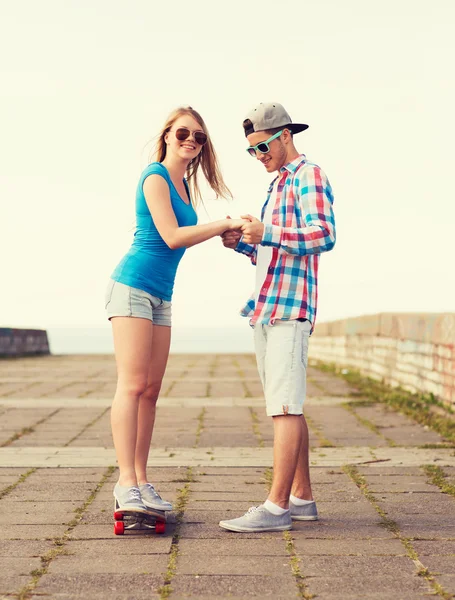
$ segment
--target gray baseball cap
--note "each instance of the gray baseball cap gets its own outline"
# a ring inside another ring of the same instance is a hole
[[[243,124],[245,132],[245,137],[255,132],[262,131],[279,127],[285,127],[291,130],[293,134],[306,130],[309,126],[306,124],[293,123],[288,113],[281,104],[275,102],[273,103],[261,103],[251,110],[247,115]]]

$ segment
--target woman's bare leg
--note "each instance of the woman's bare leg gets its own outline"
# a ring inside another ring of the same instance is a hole
[[[135,453],[137,441],[137,429],[139,406],[139,399],[146,389],[151,359],[153,326],[151,321],[147,319],[131,317],[112,317],[112,322],[118,378],[117,387],[111,411],[111,423],[114,442],[120,473],[119,484],[123,486],[137,486],[135,467]]]
[[[171,335],[171,327],[154,325],[152,342],[151,359],[148,375],[147,388],[141,396],[139,403],[137,438],[135,456],[135,470],[138,484],[141,485],[148,482],[147,475],[147,463],[155,420],[156,406],[169,354]]]

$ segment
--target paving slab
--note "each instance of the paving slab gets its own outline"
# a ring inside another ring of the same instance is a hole
[[[455,555],[431,555],[433,556],[427,555],[422,559],[424,564],[432,573],[437,574],[441,574],[455,576]]]
[[[344,592],[342,598],[344,600],[429,600],[437,598],[432,591],[428,590],[424,592],[418,592],[411,590],[397,590],[392,588],[390,589],[383,589],[379,592],[365,589],[357,594],[355,594]],[[327,591],[325,589],[321,594],[321,592],[313,596],[324,600],[340,600],[340,592],[331,590]],[[371,587],[374,588],[374,581]]]
[[[338,517],[339,518],[321,519],[316,522],[296,522],[293,527],[292,537],[306,539],[391,539],[394,537],[388,530],[383,527],[382,522],[378,517],[376,521],[372,518],[367,520],[361,520]]]
[[[249,597],[271,598],[283,600],[296,597],[297,589],[295,580],[291,574],[285,576],[281,575],[260,576],[256,575],[199,575],[195,576],[185,575],[177,575],[172,582],[172,589],[176,595],[181,594],[188,597],[209,595]]]
[[[141,535],[137,535],[131,532],[123,536],[112,536],[112,526],[104,530],[105,538],[100,537],[98,538],[78,540],[72,539],[65,545],[65,552],[69,555],[81,557],[120,555],[120,556],[137,555],[143,556],[156,555],[168,555],[171,549],[172,537],[168,535],[156,535],[148,532],[147,536]],[[74,532],[77,530],[82,531],[82,526],[78,526]],[[181,548],[179,544],[179,550],[181,553]]]
[[[52,524],[39,525],[27,524],[16,524],[8,522],[7,527],[0,528],[0,540],[52,540],[55,538],[61,537],[68,528],[65,524],[58,525]]]
[[[20,576],[24,576],[29,574],[32,570],[37,569],[41,567],[41,562],[40,558],[36,557],[21,557],[16,556],[12,557],[2,557],[1,559],[2,571],[8,573],[8,575]]]
[[[385,557],[394,556],[406,556],[406,551],[401,541],[395,538],[387,539],[378,538],[366,539],[355,539],[351,538],[341,539],[314,539],[302,537],[297,537],[291,534],[294,539],[294,546],[298,555],[303,555],[307,558],[314,555],[327,556],[358,556],[362,557],[369,556],[381,556]]]
[[[140,600],[148,598],[159,598],[158,591],[162,583],[162,579],[159,575],[139,574],[123,574],[108,573],[95,575],[91,574],[78,573],[69,575],[57,574],[53,575],[47,574],[41,578],[35,590],[35,594],[43,596],[49,595],[53,598],[65,598],[65,594],[87,598],[87,590],[89,590],[90,598],[100,599],[124,597],[128,595],[132,598],[136,597]]]
[[[263,557],[279,555],[280,556],[288,557],[288,553],[286,549],[285,543],[281,536],[276,538],[272,538],[266,534],[262,534],[255,538],[245,539],[243,536],[227,540],[210,538],[206,539],[190,539],[186,538],[180,539],[178,544],[179,556],[187,555],[192,556],[200,554],[203,555],[215,555],[219,557],[228,557],[233,556],[242,557],[259,556]]]
[[[166,572],[168,563],[168,558],[167,554],[139,555],[128,555],[121,553],[116,555],[112,554],[106,555],[99,553],[98,555],[94,554],[87,556],[86,555],[58,556],[50,565],[48,571],[49,575],[63,575],[68,573],[77,574],[123,574],[127,575],[140,574],[162,575]]]
[[[451,556],[455,558],[455,541],[444,541],[440,540],[436,541],[420,541],[413,541],[413,546],[417,552],[420,557],[431,556],[442,556],[446,555]]]
[[[364,577],[360,572],[356,578],[334,576],[314,577],[306,579],[310,593],[315,594],[321,598],[326,598],[326,595],[331,594],[333,599],[333,591],[336,590],[337,598],[345,598],[345,594],[352,593],[354,587],[357,594],[362,598],[369,599],[370,594],[377,594],[379,589],[381,594],[380,598],[394,600],[399,598],[412,600],[433,592],[425,579],[410,575],[404,575],[398,572],[394,576],[386,575]]]
[[[12,595],[24,586],[27,585],[30,579],[29,575],[12,575],[8,574],[0,573],[0,594],[5,595],[5,598],[9,599],[15,597]]]
[[[204,554],[198,553],[191,555],[187,554],[179,557],[177,568],[177,575],[250,575],[254,576],[259,575],[269,575],[273,573],[291,572],[290,560],[289,556],[284,555],[264,556],[249,556],[247,561],[244,556],[230,555],[228,560],[226,556],[219,556],[214,553]]]
[[[453,595],[455,595],[455,575],[449,575],[443,574],[437,576],[437,582],[442,586],[445,591]]]
[[[302,572],[307,577],[320,577],[322,572],[326,578],[336,577],[345,578],[351,577],[366,580],[372,577],[376,577],[379,571],[384,579],[396,577],[398,580],[402,577],[411,579],[415,574],[416,568],[412,560],[406,556],[369,556],[365,557],[353,556],[335,556],[312,556],[302,561]]]
[[[52,549],[56,548],[55,544],[49,540],[41,540],[2,540],[0,547],[0,557],[6,557],[13,558],[17,557],[21,558],[34,557],[39,557]]]

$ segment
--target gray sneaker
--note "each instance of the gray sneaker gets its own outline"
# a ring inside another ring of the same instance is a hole
[[[162,499],[160,495],[156,491],[153,485],[149,483],[145,483],[147,484],[140,485],[139,488],[142,499],[143,504],[147,507],[153,509],[163,511],[172,511],[172,504]]]
[[[292,526],[290,511],[278,516],[274,515],[270,512],[262,505],[255,507],[251,507],[246,514],[241,517],[225,521],[220,521],[219,526],[230,531],[241,532],[250,532],[279,531],[290,530]]]
[[[142,501],[140,492],[138,487],[121,486],[117,483],[114,488],[115,508],[120,511],[143,512],[147,512],[147,508]]]
[[[316,504],[313,500],[313,502],[298,506],[294,504],[290,500],[290,511],[292,520],[309,521],[314,521],[319,519]]]

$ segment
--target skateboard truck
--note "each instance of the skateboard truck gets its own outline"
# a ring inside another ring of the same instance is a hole
[[[122,535],[129,530],[155,530],[156,534],[161,534],[165,533],[166,527],[166,513],[163,511],[156,511],[144,512],[129,510],[121,510],[115,500],[114,511],[114,535]]]

